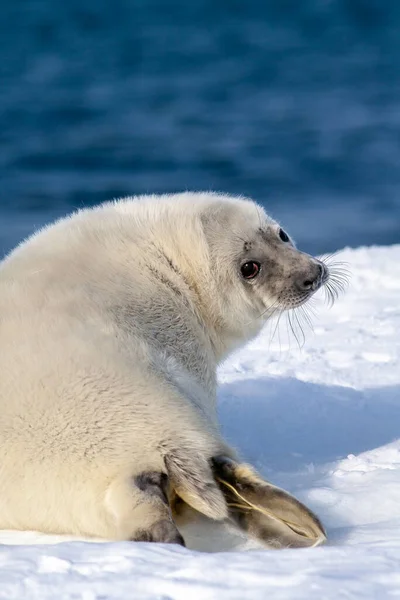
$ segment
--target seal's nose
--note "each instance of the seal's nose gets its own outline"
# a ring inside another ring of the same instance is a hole
[[[308,291],[315,291],[320,288],[325,277],[326,269],[322,262],[318,262],[312,263],[306,275],[303,274],[297,278],[296,284],[299,290],[303,292]]]

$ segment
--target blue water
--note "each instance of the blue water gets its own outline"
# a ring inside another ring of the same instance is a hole
[[[133,0],[2,0],[0,19],[0,255],[35,228],[72,209],[129,194],[211,189],[252,196],[262,203],[293,234],[302,248],[312,252],[329,251],[347,245],[400,243],[400,1],[394,0]]]

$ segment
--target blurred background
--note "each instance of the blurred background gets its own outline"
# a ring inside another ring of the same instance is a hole
[[[264,205],[294,237],[302,249],[317,253],[331,251],[345,246],[400,243],[400,0],[2,0],[0,21],[0,255],[41,225],[74,209],[126,195],[194,190],[215,190],[251,196]]]

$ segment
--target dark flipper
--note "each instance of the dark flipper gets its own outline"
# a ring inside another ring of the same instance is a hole
[[[184,546],[185,544],[182,536],[179,532],[173,520],[169,502],[170,486],[168,477],[165,473],[149,471],[151,472],[144,472],[134,478],[134,484],[142,494],[142,510],[148,524],[136,530],[131,541],[159,542],[160,543],[174,543]]]
[[[224,496],[215,480],[211,467],[208,461],[200,456],[196,456],[182,450],[168,454],[164,459],[171,487],[179,497],[183,499],[187,504],[196,510],[212,519],[221,520],[227,518],[228,513]]]
[[[155,523],[146,529],[144,529],[137,531],[132,541],[158,542],[159,543],[172,543],[185,546],[184,540],[173,521],[168,519],[164,519]]]
[[[214,475],[227,502],[230,517],[242,530],[271,548],[308,547],[319,545],[326,540],[326,533],[320,521],[308,508],[287,492],[265,481],[248,465],[236,462],[224,456],[219,456],[212,459]]]

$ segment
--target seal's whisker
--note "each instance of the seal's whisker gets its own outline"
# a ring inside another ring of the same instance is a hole
[[[333,295],[334,295],[335,299],[338,297],[339,293],[339,291],[337,287],[333,281],[329,281],[327,285],[328,289],[330,289],[331,290]]]
[[[347,285],[348,285],[349,281],[349,277],[347,274],[336,271],[334,271],[330,274],[330,278],[336,280],[336,281],[340,281]]]
[[[333,274],[340,276],[345,279],[347,280],[351,277],[351,273],[352,274],[350,270],[342,266],[335,263],[335,264],[331,265],[327,265],[327,268],[330,276],[335,275]]]
[[[308,325],[312,332],[314,330],[312,321],[310,316],[307,311],[307,307],[305,306],[300,306],[299,309],[300,316],[304,319],[305,323]]]
[[[289,322],[288,318],[285,319],[286,327],[286,331],[289,347],[289,353],[291,350],[291,337],[289,327]]]
[[[282,345],[280,332],[280,328],[278,325],[277,331],[279,347],[279,351],[281,355],[282,352]],[[278,324],[279,326],[280,317],[278,320]]]
[[[332,283],[336,284],[341,285],[346,289],[349,283],[349,278],[343,276],[335,273],[334,273],[330,275],[329,280]]]
[[[331,276],[336,275],[341,277],[347,280],[351,277],[351,273],[349,270],[342,267],[339,267],[335,265],[336,266],[330,267],[329,268],[329,272]]]
[[[333,254],[327,257],[320,257],[320,260],[326,264],[331,265],[335,264],[342,265],[347,265],[348,267],[349,263],[346,261],[340,260],[336,260],[336,258],[337,254]]]
[[[315,305],[315,297],[311,297],[303,307],[304,311],[308,313],[313,317],[311,318],[318,318],[318,314],[317,309]]]
[[[320,255],[316,257],[319,260],[324,264],[327,266],[328,266],[329,261],[331,258],[331,256],[329,255]]]
[[[340,289],[341,291],[345,291],[349,283],[349,278],[346,276],[342,274],[337,272],[334,272],[330,274],[330,276],[328,282]]]
[[[344,293],[347,287],[347,282],[341,280],[337,280],[333,278],[332,278],[330,282],[331,286],[335,288],[337,292]]]
[[[336,254],[336,253],[323,257],[322,261],[326,266],[328,270],[329,276],[324,285],[325,296],[325,300],[328,306],[332,306],[338,298],[340,294],[345,292],[348,285],[351,274],[350,270],[346,268],[348,264],[347,262],[333,260]]]
[[[304,345],[306,340],[304,330],[299,318],[299,314],[298,310],[295,309],[293,312],[296,322],[300,330],[302,338],[302,348]]]
[[[295,339],[299,348],[300,348],[300,343],[296,333],[294,327],[291,316],[291,311],[289,311],[288,314],[288,319],[290,328]]]
[[[329,306],[333,305],[333,303],[330,291],[328,284],[325,284],[324,288],[325,296],[325,301],[328,306]]]
[[[280,320],[283,313],[280,311],[278,318],[276,322],[275,327],[272,333],[272,335],[269,342],[269,350],[275,336],[276,332],[278,329]],[[279,346],[280,344],[280,336],[279,338]]]
[[[352,272],[348,269],[349,265],[348,261],[336,260],[338,253],[337,252],[326,255],[320,255],[319,259],[328,269],[329,273],[331,274],[335,272],[347,277],[350,277],[351,273]]]
[[[332,269],[336,267],[341,268],[348,270],[349,266],[349,263],[344,261],[338,261],[334,260],[336,261],[324,261],[324,265],[325,264],[330,268],[328,269]]]
[[[325,295],[328,306],[332,306],[335,302],[339,295],[339,293],[337,289],[331,285],[332,284],[328,281],[325,285],[324,290],[325,288]]]
[[[307,307],[307,305],[302,307],[301,306],[301,311],[309,325],[312,331],[313,329],[313,323]],[[311,308],[310,311],[311,313]]]
[[[335,252],[328,253],[324,253],[318,256],[317,258],[321,261],[325,263],[328,263],[337,257],[341,258],[340,257],[340,252],[342,251],[333,251]],[[347,263],[343,261],[341,264],[349,264]]]
[[[294,337],[298,345],[299,349],[301,349],[304,344],[305,340],[304,333],[302,329],[301,329],[303,336],[303,344],[300,343],[300,340],[296,332],[296,329],[292,321],[292,316],[296,316],[293,310],[289,310],[287,314],[290,327]]]
[[[289,312],[288,314],[287,312],[285,322],[286,320],[286,326],[288,339],[289,347],[289,351],[291,351],[292,336],[291,333],[291,325],[289,317]]]
[[[348,282],[350,275],[343,270],[333,269],[332,268],[329,272],[330,274],[330,278],[335,278],[343,280],[344,282]]]
[[[327,265],[338,255],[338,252],[336,250],[335,252],[324,254],[318,256],[318,259],[322,262]]]

